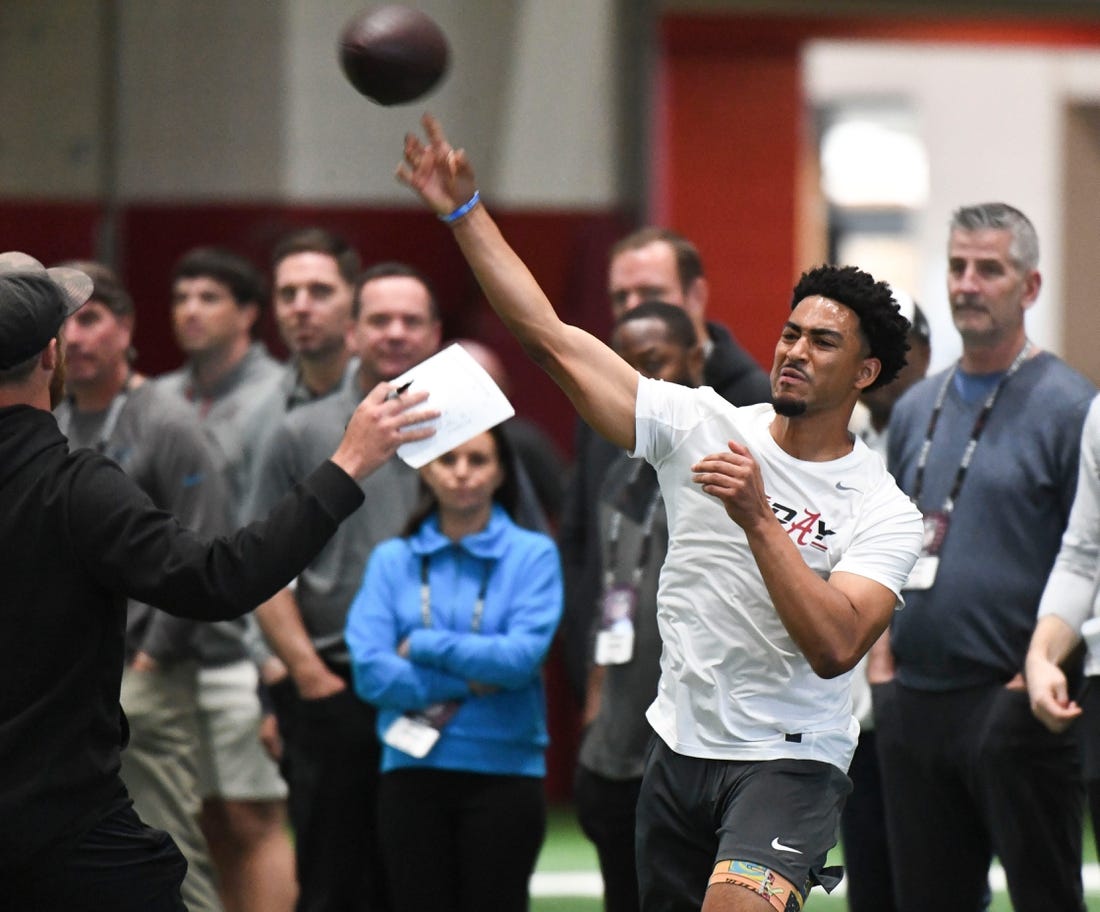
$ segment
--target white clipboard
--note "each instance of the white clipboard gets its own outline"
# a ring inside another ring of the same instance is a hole
[[[408,391],[429,391],[429,397],[424,406],[439,410],[441,416],[428,424],[437,431],[431,438],[402,445],[397,451],[398,456],[410,466],[417,469],[515,414],[514,408],[490,376],[460,344],[454,343],[389,382],[398,387],[408,385]]]

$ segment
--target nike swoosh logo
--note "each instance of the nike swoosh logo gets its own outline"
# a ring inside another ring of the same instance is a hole
[[[777,851],[788,852],[796,854],[803,854],[801,850],[782,844],[776,836],[771,842],[771,847]]]
[[[837,482],[835,486],[837,490],[842,491],[846,491],[859,492],[859,489],[845,484],[841,482]]]

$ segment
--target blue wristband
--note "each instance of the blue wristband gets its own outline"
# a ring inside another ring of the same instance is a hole
[[[471,198],[464,204],[458,207],[448,214],[441,214],[437,217],[446,224],[452,224],[468,214],[480,201],[480,194],[478,190],[475,190]]]

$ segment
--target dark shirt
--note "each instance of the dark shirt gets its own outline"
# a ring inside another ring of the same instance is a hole
[[[0,616],[0,891],[9,871],[47,865],[74,845],[89,828],[127,799],[117,770],[127,727],[118,701],[123,664],[126,596],[136,598],[174,614],[210,620],[234,617],[270,597],[308,562],[363,499],[359,486],[328,461],[274,508],[268,518],[227,537],[209,541],[182,527],[171,514],[159,510],[116,464],[90,450],[71,452],[51,413],[27,406],[0,407],[0,577],[5,587]]]
[[[891,636],[899,683],[918,690],[943,691],[1004,683],[1022,670],[1041,595],[1059,549],[1076,490],[1082,426],[1095,389],[1090,381],[1046,351],[1026,360],[1001,389],[982,432],[954,504],[932,587],[904,590],[905,607],[893,614]],[[966,401],[953,381],[949,386],[928,452],[917,507],[926,513],[943,510],[985,399]],[[913,386],[897,402],[890,419],[889,467],[903,491],[913,497],[918,466],[933,408],[948,372],[942,372]]]
[[[104,412],[80,412],[72,401],[65,401],[54,411],[58,424],[68,438],[70,449],[94,449],[116,462],[150,498],[157,507],[173,514],[184,526],[210,538],[236,526],[230,522],[226,486],[219,475],[211,447],[189,408],[154,383],[147,382],[120,392]],[[165,665],[177,661],[198,659],[201,628],[207,626],[188,618],[175,617],[135,600],[127,608],[127,662],[140,650]]]

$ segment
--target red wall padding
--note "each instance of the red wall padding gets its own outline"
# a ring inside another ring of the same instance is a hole
[[[391,259],[403,260],[423,270],[436,286],[443,312],[446,337],[476,337],[497,350],[511,373],[511,397],[519,413],[541,424],[567,454],[571,451],[575,416],[565,396],[529,361],[489,309],[448,232],[433,216],[413,210],[275,205],[178,203],[130,205],[118,213],[118,268],[139,309],[136,337],[139,369],[152,375],[173,368],[180,362],[168,320],[170,269],[177,258],[192,246],[220,244],[252,259],[267,274],[271,247],[285,232],[309,225],[321,225],[344,235],[368,263]],[[496,212],[502,228],[565,319],[606,337],[610,322],[606,293],[606,254],[611,244],[631,227],[625,218],[611,212]],[[94,257],[104,214],[97,204],[0,200],[0,250],[23,249],[49,265],[63,259]],[[570,795],[580,716],[570,694],[556,648],[546,669],[552,743],[548,758],[548,793],[553,800],[565,800]],[[264,333],[274,351],[282,353],[268,315]]]

